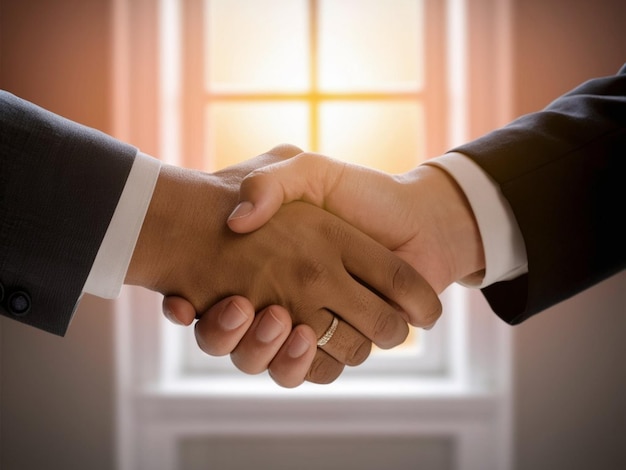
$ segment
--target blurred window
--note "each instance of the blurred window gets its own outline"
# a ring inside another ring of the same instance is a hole
[[[182,165],[214,171],[250,158],[280,143],[286,142],[339,159],[394,173],[404,172],[414,167],[437,149],[443,149],[444,130],[443,67],[444,38],[439,27],[444,20],[441,2],[418,0],[206,0],[182,2],[183,85],[184,109],[182,116]],[[367,362],[352,372],[443,373],[446,366],[445,343],[448,332],[443,324],[430,333],[413,329],[403,346],[387,351],[375,349]],[[192,337],[174,343],[182,346],[180,375],[193,375],[234,370],[227,360],[208,357],[199,351]]]

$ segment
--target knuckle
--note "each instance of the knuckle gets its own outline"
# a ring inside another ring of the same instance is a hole
[[[337,185],[343,170],[347,164],[344,162],[337,162],[328,157],[319,154],[306,152],[295,157],[297,164],[307,175],[306,181],[305,200],[319,207],[324,207],[326,199],[332,192],[333,188]]]
[[[442,312],[442,307],[441,303],[437,297],[435,304],[428,309],[426,314],[423,319],[422,323],[420,326],[424,327],[428,327],[433,325],[440,317]]]
[[[398,313],[382,312],[378,315],[374,328],[372,341],[379,347],[383,349],[389,349],[402,343],[407,337],[409,332],[408,325],[402,319]]]
[[[313,360],[306,377],[306,380],[313,383],[322,384],[328,384],[334,381],[340,375],[343,370],[344,366],[343,364],[326,355],[322,355],[318,353]]]
[[[272,173],[272,165],[268,165],[268,166],[260,168],[255,169],[246,175],[242,180],[240,184],[243,191],[252,188],[255,184],[259,184],[263,183],[264,179],[270,177]]]
[[[327,217],[319,223],[319,229],[321,234],[323,238],[338,245],[339,246],[343,246],[347,238],[347,233],[342,223],[337,220],[339,219],[329,218]]]
[[[415,281],[415,271],[409,266],[399,260],[393,265],[392,285],[393,293],[401,297],[406,297],[409,293]]]
[[[442,313],[442,305],[440,300],[435,294],[428,300],[420,299],[420,305],[415,309],[415,313],[409,315],[410,319],[410,324],[413,326],[422,328],[432,326],[440,317]]]
[[[331,240],[335,240],[341,238],[345,233],[343,229],[336,218],[326,217],[320,220],[318,225],[321,234],[327,239]]]
[[[287,143],[283,143],[276,146],[270,150],[270,154],[271,153],[282,159],[287,159],[299,154],[302,152],[302,149],[292,144]]]
[[[296,278],[302,285],[320,284],[324,282],[328,275],[328,267],[318,259],[311,259],[299,265],[296,271]]]
[[[393,296],[392,300],[397,301],[408,307],[414,314],[409,313],[410,323],[412,326],[421,327],[432,325],[440,316],[442,312],[442,308],[441,301],[430,285],[426,282],[414,268],[399,259],[392,268],[392,288]]]
[[[315,155],[308,152],[302,152],[293,159],[301,163],[306,167],[310,165],[314,165],[316,160],[316,156]]]
[[[367,358],[370,355],[372,342],[366,339],[361,340],[363,341],[356,342],[353,348],[351,348],[346,356],[345,363],[350,366],[356,366],[362,364]]]
[[[324,157],[323,157],[318,154],[313,153],[309,152],[302,152],[292,158],[295,160],[303,167],[312,170],[316,168],[320,163]]]

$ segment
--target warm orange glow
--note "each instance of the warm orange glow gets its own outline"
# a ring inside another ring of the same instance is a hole
[[[206,120],[208,125],[207,140],[209,147],[210,160],[207,165],[216,169],[223,168],[253,157],[281,143],[290,143],[304,148],[308,146],[309,134],[308,105],[303,102],[269,102],[234,102],[217,103],[209,107]]]
[[[319,82],[321,91],[346,91],[350,92],[368,90],[419,89],[422,85],[423,66],[422,47],[422,3],[414,0],[320,0],[319,39],[320,69]]]
[[[212,168],[219,168],[253,156],[278,143],[288,142],[341,159],[395,173],[408,170],[424,158],[423,107],[418,97],[423,85],[423,4],[414,0],[318,0],[314,19],[308,0],[206,0],[206,89],[209,95],[207,164]]]
[[[423,114],[421,105],[412,102],[334,102],[321,105],[320,152],[333,157],[392,173],[400,173],[413,168],[423,156],[422,145]]]
[[[420,94],[423,90],[423,3],[415,0],[319,0],[314,4],[307,0],[206,0],[206,83],[207,101],[206,124],[207,151],[206,165],[209,170],[222,168],[257,155],[278,144],[287,142],[340,159],[392,173],[406,172],[424,159],[425,127],[424,107]],[[413,329],[404,345],[391,351],[376,350],[378,354],[417,355],[421,344],[419,331]]]
[[[308,12],[306,0],[264,0],[260,1],[238,0],[211,0],[206,2],[207,60],[207,89],[215,91],[305,91],[309,85],[309,65],[307,52],[309,44],[309,37],[307,33]]]

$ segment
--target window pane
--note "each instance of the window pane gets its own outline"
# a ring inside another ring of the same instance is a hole
[[[408,171],[424,158],[424,141],[423,134],[424,120],[422,106],[416,103],[396,102],[334,102],[321,105],[320,152],[329,156],[392,173]]]
[[[422,32],[423,28],[422,9],[422,0],[320,0],[320,20],[319,45],[320,61],[319,78],[320,88],[325,91],[347,91],[398,88],[421,88],[423,71]]]
[[[301,91],[308,86],[309,78],[308,53],[308,12],[306,0],[207,0],[206,17],[207,45],[206,49],[207,79],[206,87],[210,90],[242,90],[251,89],[255,91]]]
[[[303,102],[271,102],[251,102],[217,103],[208,107],[207,118],[208,131],[207,136],[208,158],[206,168],[212,170],[217,170],[255,156],[281,143],[290,143],[306,149],[309,145],[309,120],[308,105]]]

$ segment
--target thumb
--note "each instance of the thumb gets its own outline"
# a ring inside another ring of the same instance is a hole
[[[291,158],[260,168],[248,174],[242,181],[240,191],[240,202],[228,219],[228,226],[236,233],[247,233],[261,227],[280,209],[281,205],[297,200],[301,200],[323,208],[331,189],[336,186],[345,164],[317,154],[307,153],[302,153]]]
[[[162,308],[164,316],[173,323],[175,324],[187,326],[192,323],[196,316],[196,311],[192,304],[182,297],[174,296],[164,296],[162,304]]]
[[[274,164],[259,170],[254,171],[243,179],[240,188],[240,202],[229,217],[227,223],[231,230],[238,233],[247,233],[255,230],[266,224],[280,208],[283,203],[291,202],[285,196],[285,192],[279,174],[274,174],[273,170]]]

